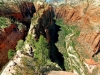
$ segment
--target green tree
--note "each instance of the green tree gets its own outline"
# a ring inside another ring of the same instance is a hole
[[[41,75],[39,74],[43,73],[44,68],[46,68],[47,62],[47,61],[51,61],[49,59],[49,54],[48,56],[49,52],[48,48],[47,44],[48,44],[45,38],[41,35],[38,41],[39,42],[37,42],[30,38],[31,36],[31,35],[27,37],[28,43],[33,44],[35,45],[35,49],[36,49],[34,52],[34,58],[29,57],[27,58],[25,57],[24,59],[23,57],[21,61],[24,67],[25,68],[22,68],[21,72],[19,67],[16,67],[16,71],[17,71],[15,75]]]
[[[45,38],[41,35],[37,43],[36,44],[36,51],[34,53],[34,57],[36,60],[35,59],[36,65],[37,72],[38,71],[40,71],[47,63],[48,58],[49,60],[49,52],[47,44],[48,44]]]
[[[8,54],[8,58],[9,60],[13,58],[12,57],[15,55],[15,51],[11,49],[9,49]]]
[[[22,50],[23,49],[24,41],[23,40],[19,40],[17,43],[16,50]]]

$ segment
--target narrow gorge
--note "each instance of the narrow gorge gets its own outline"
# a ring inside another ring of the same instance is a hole
[[[15,1],[11,3],[10,2],[8,3],[0,4],[0,25],[1,23],[0,32],[0,74],[3,75],[55,75],[99,75],[100,73],[100,44],[100,10],[99,12],[100,8],[98,5],[93,5],[96,3],[90,3],[89,6],[86,0],[82,1],[79,0],[79,4],[76,0],[75,2],[71,4],[72,0],[68,0],[69,4],[66,0],[65,3],[58,1],[58,3],[51,1],[50,3],[38,1],[25,1],[21,0],[23,1]],[[10,50],[14,50],[14,55],[10,60],[9,58],[9,54],[8,56]],[[7,25],[4,28],[3,25]]]

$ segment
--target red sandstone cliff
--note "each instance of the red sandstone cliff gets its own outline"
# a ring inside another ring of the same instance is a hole
[[[8,56],[7,56],[9,48],[10,49],[15,49],[18,39],[19,40],[24,38],[26,34],[24,30],[22,32],[18,30],[17,26],[13,24],[12,23],[9,27],[5,28],[4,27],[4,31],[1,31],[0,40],[0,69],[4,64],[5,66],[5,62],[6,64],[8,60]]]
[[[13,24],[12,23],[9,27],[5,28],[2,30],[0,30],[0,68],[1,70],[2,66],[6,64],[8,60],[7,53],[8,55],[8,50],[11,49],[15,49],[16,45],[18,41],[18,40],[23,39],[25,39],[26,33],[27,33],[25,29],[22,29],[21,32],[18,28],[18,25]],[[11,3],[10,4],[8,3],[7,9],[3,8],[1,12],[0,10],[0,16],[4,16],[12,19],[9,20],[13,19],[13,21],[18,21],[24,23],[28,28],[30,25],[29,26],[31,18],[36,11],[33,3],[31,2],[26,2],[22,1],[24,2],[22,3],[18,6],[17,4]],[[31,16],[30,17],[29,19],[27,15]],[[6,2],[5,4],[7,4]],[[8,11],[9,9],[9,13]],[[28,13],[29,12],[31,13]]]

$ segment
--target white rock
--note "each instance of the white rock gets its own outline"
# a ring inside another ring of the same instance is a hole
[[[43,5],[43,2],[39,1],[37,1],[37,5]]]

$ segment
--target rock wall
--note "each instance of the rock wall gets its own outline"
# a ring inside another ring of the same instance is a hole
[[[80,33],[78,40],[82,45],[85,49],[87,52],[88,50],[91,56],[100,51],[100,16],[99,18],[100,14],[99,15],[100,11],[100,7],[99,6],[95,6],[91,5],[87,6],[86,4],[83,4],[78,6],[73,7],[68,5],[66,6],[60,6],[56,9],[55,10],[56,14],[56,18],[61,19],[59,18],[63,18],[65,23],[69,24],[70,25],[75,25],[79,26],[81,32]]]
[[[31,39],[32,38],[38,40],[40,35],[42,35],[46,37],[49,43],[50,41],[49,28],[54,25],[53,15],[54,17],[53,12],[53,10],[51,6],[47,5],[44,6],[39,8],[39,11],[38,9],[34,15],[33,16],[35,17],[32,18],[30,28],[27,36],[30,35],[32,35]],[[14,56],[13,60],[10,61],[1,74],[2,75],[8,75],[6,74],[11,75],[13,74],[11,73],[15,73],[14,67],[15,69],[16,67],[16,65],[21,67],[22,67],[21,61],[22,57],[33,58],[29,56],[30,44],[31,43],[27,42],[29,39],[30,41],[30,39],[26,37],[24,48],[22,51],[28,55],[23,54],[21,51],[17,51],[16,55]],[[19,30],[18,33],[17,32],[15,38],[18,39],[19,37],[20,35],[21,37]],[[12,39],[11,41],[13,44],[13,40],[14,40],[15,43],[15,40],[16,39]],[[13,35],[13,33],[16,33],[14,32],[13,31],[11,35]],[[19,35],[17,38],[17,33]],[[33,50],[34,52],[34,49],[32,46]],[[15,62],[16,64],[15,66],[14,64]],[[9,36],[11,37],[13,36]]]
[[[5,28],[4,27],[4,31],[1,30],[0,41],[0,70],[2,67],[3,66],[8,62],[8,53],[9,49],[14,49],[14,51],[17,44],[17,41],[21,39],[25,39],[24,38],[26,35],[26,33],[24,29],[22,32],[18,30],[17,26],[15,24],[11,24],[9,27]]]
[[[12,24],[8,27],[2,30],[0,30],[0,57],[1,55],[0,60],[0,70],[2,67],[3,66],[8,62],[8,57],[7,53],[8,55],[8,50],[11,49],[15,49],[16,45],[18,40],[23,39],[25,39],[26,33],[27,35],[27,30],[25,29],[20,30],[18,29],[18,25],[15,24],[17,21],[17,23],[20,22],[27,26],[28,27],[30,27],[30,22],[31,18],[36,11],[33,3],[31,2],[24,2],[23,0],[23,4],[22,2],[18,7],[18,5],[13,3],[9,3],[9,5],[7,7],[8,9],[2,8],[2,11],[0,11],[2,14],[0,14],[0,16],[4,16],[10,18],[10,20],[14,20],[12,21],[14,24]],[[5,5],[7,4],[6,2]],[[9,13],[8,11],[9,10]]]
[[[39,8],[37,11],[33,16],[35,16],[32,18],[32,20],[31,20],[32,22],[31,22],[31,28],[30,27],[29,34],[32,34],[33,33],[36,34],[35,38],[38,40],[40,35],[43,35],[44,37],[46,37],[47,41],[49,42],[50,40],[49,30],[51,28],[51,26],[54,26],[54,19],[53,18],[54,17],[53,8],[50,6],[47,5],[46,6],[41,6],[41,7],[39,6]],[[40,18],[34,19],[35,17],[39,17]],[[34,22],[37,22],[34,24]],[[34,31],[34,29],[36,30]],[[34,33],[35,32],[35,33]]]
[[[60,32],[60,27],[54,23],[57,21],[54,19],[55,14],[54,16],[54,10],[52,6],[46,4],[41,6],[40,6],[38,11],[37,9],[37,11],[33,16],[35,17],[32,18],[31,25],[29,32],[29,34],[33,34],[34,32],[34,37],[37,41],[39,39],[40,35],[43,35],[47,40],[50,52],[49,56],[50,56],[51,61],[56,63],[64,70],[65,70],[64,65],[64,60],[63,56],[58,50],[58,49],[55,44],[58,40],[58,35],[59,37],[58,32],[59,30]],[[38,15],[39,18],[37,18]]]

